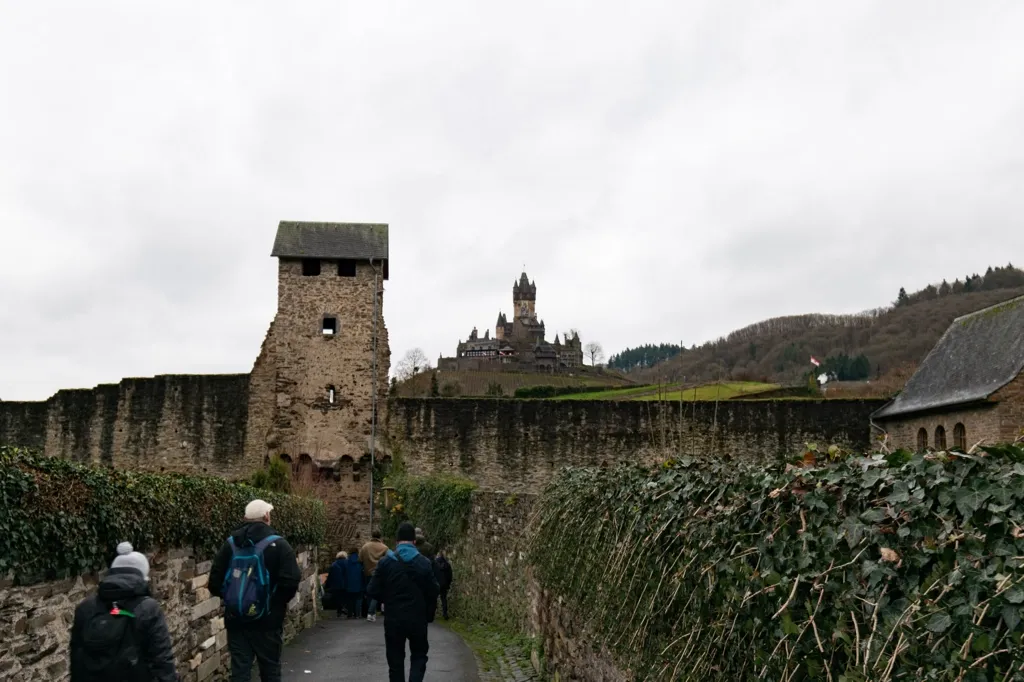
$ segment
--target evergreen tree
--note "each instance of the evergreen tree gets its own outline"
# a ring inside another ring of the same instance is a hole
[[[895,304],[897,307],[906,305],[910,303],[910,300],[905,288],[901,287],[899,291],[897,299]]]
[[[431,397],[438,397],[440,394],[439,385],[436,371],[431,374],[430,393]]]

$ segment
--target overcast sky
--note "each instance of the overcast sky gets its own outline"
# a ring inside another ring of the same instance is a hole
[[[898,292],[1024,257],[1024,2],[905,1],[901,2],[479,2],[183,2],[0,0],[0,399],[45,399],[57,390],[165,373],[248,372],[275,311],[276,264],[269,255],[279,219],[390,223],[391,266],[384,307],[395,363],[411,346],[448,355],[473,326],[493,328],[499,309],[511,314],[511,286],[524,266],[538,287],[537,309],[551,333],[574,327],[612,352],[647,342],[700,343],[766,317],[807,312],[853,312],[885,304]]]

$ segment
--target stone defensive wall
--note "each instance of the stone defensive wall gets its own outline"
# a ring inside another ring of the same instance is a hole
[[[204,473],[233,477],[250,473],[258,464],[245,458],[249,386],[249,374],[229,375],[168,375],[149,378],[127,378],[116,384],[101,385],[91,389],[61,390],[45,402],[0,402],[0,443],[38,449],[48,454],[77,461],[126,469]]]
[[[798,455],[805,443],[834,444],[861,452],[870,449],[870,414],[884,404],[884,400],[798,400],[667,403],[647,402],[394,398],[389,401],[387,428],[392,450],[401,454],[411,474],[456,473],[472,478],[482,489],[537,493],[561,466],[610,464],[622,461],[654,462],[675,456],[731,458],[771,458]]]

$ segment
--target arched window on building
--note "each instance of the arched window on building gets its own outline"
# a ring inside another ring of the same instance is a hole
[[[944,451],[947,449],[945,428],[941,425],[940,425],[935,428],[934,443],[935,450]]]
[[[919,429],[917,436],[917,450],[920,452],[925,452],[928,447],[928,431],[923,427]]]
[[[954,440],[954,449],[958,450],[965,453],[967,449],[966,436],[966,431],[965,426],[961,423],[957,423],[954,428],[953,438]]]

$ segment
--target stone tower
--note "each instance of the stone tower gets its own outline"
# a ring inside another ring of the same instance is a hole
[[[278,257],[278,308],[250,377],[246,453],[258,466],[275,453],[292,461],[297,470],[310,469],[314,479],[353,482],[368,489],[371,430],[376,385],[378,446],[387,391],[390,357],[387,331],[383,317],[383,288],[388,276],[388,225],[382,224],[280,222],[271,256]]]
[[[521,318],[528,319],[533,319],[535,316],[536,292],[536,284],[530,282],[525,272],[523,272],[519,281],[514,283],[513,288],[513,319],[516,320]]]

